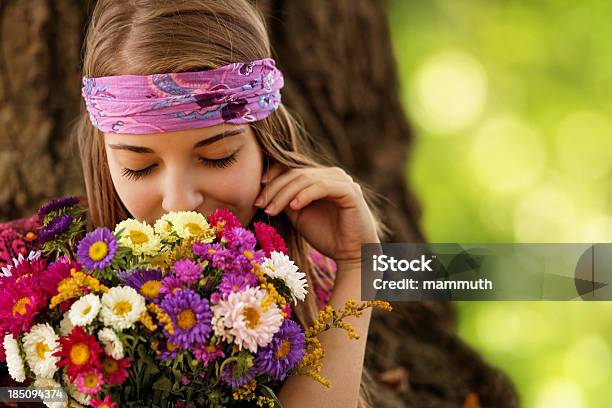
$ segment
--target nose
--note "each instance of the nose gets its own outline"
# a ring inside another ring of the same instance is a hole
[[[204,200],[204,196],[197,186],[193,178],[188,175],[177,175],[175,176],[169,175],[164,185],[162,207],[166,212],[179,211],[196,211],[202,204]]]

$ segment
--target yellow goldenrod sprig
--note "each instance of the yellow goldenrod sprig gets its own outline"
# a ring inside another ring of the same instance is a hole
[[[257,385],[256,379],[251,380],[251,381],[235,390],[232,395],[234,400],[249,400],[251,399]]]
[[[71,270],[71,276],[60,281],[57,288],[58,292],[51,300],[50,304],[50,308],[53,308],[65,301],[73,298],[80,297],[86,294],[85,288],[93,292],[101,292],[106,293],[109,289],[100,283],[99,280],[92,276],[81,271],[77,271],[73,267]]]
[[[139,317],[139,321],[150,331],[154,331],[157,329],[157,325],[154,323],[152,318],[146,310],[144,311],[143,311]]]
[[[335,310],[330,304],[320,311],[318,319],[305,332],[306,347],[304,356],[298,367],[298,374],[306,375],[311,377],[325,386],[330,388],[331,384],[330,381],[321,376],[320,372],[322,367],[322,362],[325,352],[317,336],[323,332],[332,328],[338,328],[346,330],[350,339],[359,339],[359,336],[350,323],[343,321],[348,317],[361,317],[365,309],[372,307],[379,308],[390,312],[392,308],[388,302],[375,300],[358,303],[353,300],[348,300],[345,304],[343,309]]]
[[[147,303],[147,307],[150,312],[154,314],[159,322],[164,325],[165,330],[171,335],[175,334],[174,333],[173,324],[171,319],[157,304],[151,303]]]

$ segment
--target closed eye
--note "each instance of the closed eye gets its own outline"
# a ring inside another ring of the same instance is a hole
[[[236,162],[236,153],[232,153],[232,154],[224,158],[218,159],[209,159],[202,157],[198,159],[205,165],[209,167],[223,168],[228,167],[231,165]]]
[[[215,168],[225,168],[230,166],[237,161],[236,156],[236,152],[224,158],[218,159],[209,159],[201,156],[198,160],[208,167]],[[149,175],[159,164],[154,164],[145,168],[137,170],[126,168],[122,169],[122,175],[128,179],[136,181],[144,177]]]
[[[158,166],[158,164],[154,164],[152,165],[147,167],[143,169],[136,170],[125,168],[123,169],[122,174],[125,177],[131,180],[137,180],[148,175],[152,172],[154,168]]]

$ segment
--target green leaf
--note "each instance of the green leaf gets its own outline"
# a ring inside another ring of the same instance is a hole
[[[265,385],[260,385],[261,390],[263,395],[274,400],[275,406],[276,407],[281,408],[281,404],[277,397],[275,393],[272,389]]]
[[[162,376],[153,383],[152,388],[155,390],[170,392],[172,388],[172,384],[171,380],[164,376]]]

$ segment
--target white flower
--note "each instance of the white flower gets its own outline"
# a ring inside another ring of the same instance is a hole
[[[17,258],[12,258],[12,263],[10,262],[4,267],[1,268],[2,271],[1,276],[12,276],[11,269],[19,265],[26,260],[31,261],[38,259],[42,253],[39,251],[30,251],[27,258],[24,257],[22,253],[19,253]]]
[[[173,225],[173,229],[181,239],[185,239],[193,237],[197,237],[201,242],[212,242],[214,235],[206,219],[202,214],[192,211],[181,211],[173,214],[171,218]]]
[[[153,229],[150,225],[138,221],[134,219],[128,219],[119,223],[115,228],[115,235],[121,231],[119,243],[124,246],[129,247],[134,255],[148,255],[153,256],[157,255],[161,247],[161,243],[159,238],[155,233]]]
[[[175,242],[179,238],[173,233],[174,231],[173,226],[175,222],[174,220],[177,213],[175,212],[171,212],[165,214],[159,219],[155,222],[154,227],[155,233],[159,235],[163,239],[168,242]]]
[[[10,375],[14,380],[18,382],[22,382],[26,379],[24,362],[16,339],[13,338],[12,334],[8,333],[4,338],[3,344],[6,356],[6,360],[8,371]]]
[[[47,390],[51,390],[52,389],[63,392],[59,383],[52,378],[37,378],[34,383],[35,387],[40,388]],[[50,408],[68,408],[68,399],[66,395],[62,400],[59,399],[59,395],[56,394],[52,400],[47,400],[43,399],[43,403]]]
[[[94,294],[88,294],[77,300],[71,307],[68,313],[68,316],[73,326],[85,326],[91,323],[97,316],[101,306],[100,300],[98,296]]]
[[[64,373],[63,376],[64,385],[66,390],[71,397],[79,403],[84,405],[89,406],[93,396],[91,395],[85,394],[77,390],[76,385],[71,381],[66,373]],[[80,405],[74,403],[74,401],[70,401],[69,406],[72,407],[77,407]]]
[[[58,368],[57,363],[60,359],[52,354],[60,348],[59,338],[52,327],[47,323],[43,324],[37,324],[33,326],[29,333],[25,334],[22,342],[26,360],[29,366],[38,378],[52,378]]]
[[[65,336],[69,335],[72,330],[73,330],[74,326],[70,320],[68,313],[63,314],[63,318],[60,322],[59,327],[59,331],[61,336]]]
[[[298,268],[290,258],[282,252],[272,251],[269,258],[265,258],[264,262],[262,262],[261,267],[265,274],[271,277],[282,279],[290,291],[294,304],[297,304],[297,300],[303,301],[307,293],[307,283],[305,273],[299,271]]]
[[[98,339],[102,344],[106,353],[118,361],[124,357],[124,350],[123,345],[121,341],[113,329],[109,328],[104,328],[98,332]]]
[[[255,353],[258,347],[266,346],[270,342],[282,323],[283,317],[276,303],[271,303],[265,311],[262,307],[262,303],[266,296],[266,292],[256,286],[240,292],[231,292],[226,300],[221,300],[217,305],[213,306],[213,314],[212,325],[216,335],[226,338],[228,334],[240,349],[245,348]]]
[[[101,317],[105,325],[112,327],[120,331],[131,327],[139,318],[142,313],[146,310],[145,305],[145,299],[140,295],[133,288],[124,286],[110,288],[102,297]]]

